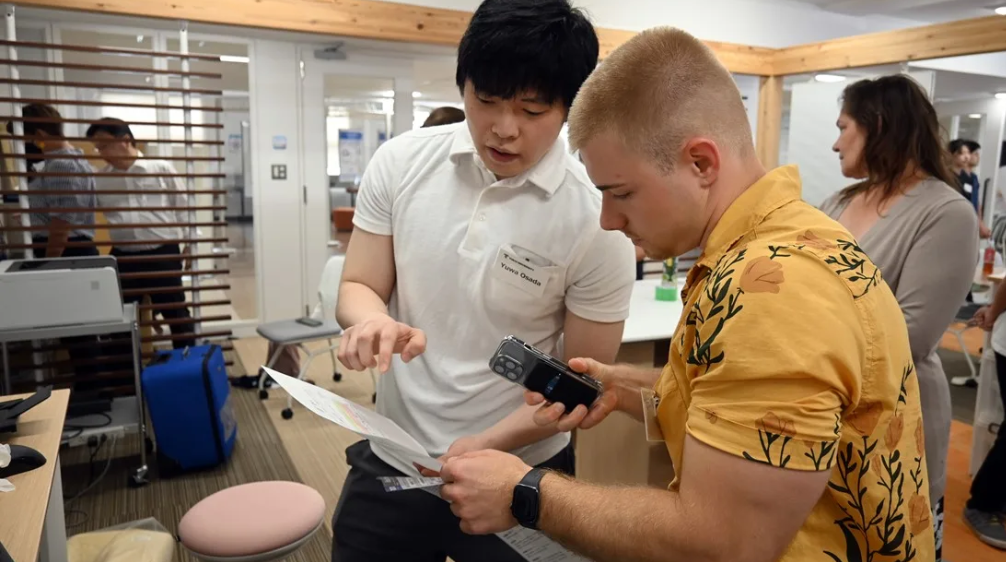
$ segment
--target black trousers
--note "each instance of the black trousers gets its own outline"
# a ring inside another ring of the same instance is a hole
[[[970,491],[971,496],[967,503],[968,508],[990,513],[999,513],[1006,510],[1006,428],[1000,427],[995,442],[974,478]],[[996,367],[1001,398],[1006,406],[1006,356],[995,353]]]
[[[467,535],[460,530],[460,521],[451,511],[447,502],[423,490],[386,492],[377,478],[381,476],[403,476],[400,472],[384,462],[373,453],[369,441],[360,441],[347,449],[347,461],[351,467],[334,516],[332,562],[443,562],[448,556],[456,562],[525,562],[520,555],[495,535],[481,536]],[[572,445],[539,466],[572,474],[575,466]]]
[[[67,246],[60,257],[85,257],[98,256],[100,251],[93,245],[86,245],[84,246]],[[88,236],[77,235],[68,237],[67,241],[76,243],[83,242],[90,243],[94,241]],[[43,237],[39,236],[32,239],[33,244],[48,244],[48,237]],[[45,248],[35,248],[34,252],[35,258],[45,258]]]
[[[184,303],[185,297],[181,276],[173,276],[150,279],[121,279],[122,290],[138,290],[149,291],[153,289],[179,289],[175,291],[165,292],[154,291],[131,295],[125,298],[126,302],[138,303],[147,295],[153,305]],[[183,269],[183,261],[178,259],[169,260],[119,261],[118,268],[120,274],[153,272],[180,273]],[[155,308],[155,313],[159,312],[165,320],[179,320],[183,322],[170,324],[170,331],[173,336],[194,334],[195,327],[191,320],[190,312],[187,307]],[[179,244],[165,244],[149,250],[133,251],[125,251],[120,248],[113,247],[110,254],[118,258],[136,256],[180,256]],[[195,338],[183,338],[172,341],[173,348],[182,348],[195,345]]]

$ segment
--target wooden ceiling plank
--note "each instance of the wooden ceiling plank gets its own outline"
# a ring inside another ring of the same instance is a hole
[[[458,44],[471,17],[469,12],[370,0],[174,0],[167,2],[116,0],[17,0],[15,4],[23,6],[168,19],[186,20],[195,22],[311,33],[370,39],[454,46]],[[747,74],[767,74],[771,72],[771,50],[727,43],[709,43],[730,71]],[[622,30],[598,28],[602,59],[636,33]]]
[[[998,15],[850,37],[780,49],[775,52],[772,67],[773,74],[780,75],[805,73],[903,62],[1002,51],[1006,50],[1006,18]]]

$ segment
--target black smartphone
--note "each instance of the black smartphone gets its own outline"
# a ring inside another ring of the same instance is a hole
[[[313,318],[307,317],[303,317],[296,320],[299,323],[311,327],[318,327],[324,324],[322,321]]]
[[[548,401],[564,403],[566,413],[570,411],[580,404],[590,407],[602,393],[603,388],[600,382],[586,375],[575,372],[565,364],[511,335],[504,338],[490,362],[490,367],[494,373],[535,392],[542,394]]]

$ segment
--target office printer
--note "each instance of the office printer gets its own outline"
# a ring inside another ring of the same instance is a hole
[[[118,321],[122,319],[123,303],[115,257],[107,256],[0,261],[0,330],[63,326],[86,323]]]

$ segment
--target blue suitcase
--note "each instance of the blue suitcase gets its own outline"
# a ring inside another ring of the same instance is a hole
[[[142,389],[157,443],[159,468],[164,476],[178,471],[211,467],[225,462],[232,453],[236,438],[236,422],[230,397],[230,389],[222,348],[216,344],[159,352],[141,374]]]

